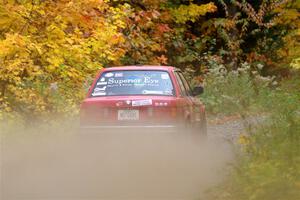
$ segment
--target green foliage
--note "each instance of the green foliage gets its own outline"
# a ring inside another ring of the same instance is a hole
[[[241,137],[240,140],[242,151],[228,179],[222,183],[218,189],[212,191],[211,198],[215,200],[238,200],[243,199],[260,200],[279,199],[295,200],[299,198],[300,194],[300,134],[300,109],[299,76],[295,76],[294,79],[282,81],[280,86],[272,89],[261,84],[257,85],[259,93],[251,85],[247,88],[253,92],[248,93],[241,91],[239,86],[234,84],[249,82],[249,77],[245,81],[243,76],[235,77],[235,79],[240,79],[240,81],[235,80],[233,85],[231,84],[225,85],[232,89],[226,89],[230,91],[237,90],[232,94],[228,93],[235,101],[238,105],[234,108],[227,104],[223,106],[223,112],[228,109],[228,112],[237,112],[242,115],[245,114],[245,109],[256,112],[259,111],[267,118],[256,125],[252,125],[252,129],[248,129],[248,134]],[[252,103],[245,106],[239,99]],[[241,98],[242,95],[236,95],[240,92],[246,96]],[[214,96],[211,91],[208,95]],[[223,104],[227,101],[223,99]]]
[[[177,20],[175,15],[173,25],[175,32],[175,36],[172,42],[169,46],[168,57],[169,62],[173,65],[184,66],[181,68],[192,67],[198,75],[202,73],[209,60],[204,59],[205,55],[212,55],[220,57],[228,70],[237,69],[240,65],[240,63],[247,62],[251,64],[257,62],[263,62],[265,66],[265,73],[273,73],[284,67],[295,66],[288,64],[299,55],[299,30],[299,1],[278,0],[274,1],[230,1],[217,0],[213,3],[217,7],[217,11],[203,17],[199,16],[191,20],[185,19],[181,21],[184,23],[176,23]],[[205,6],[197,1],[185,1],[185,5],[175,4],[179,8],[188,8],[198,2],[197,6]],[[197,69],[201,66],[201,70]]]
[[[259,64],[254,66],[252,66],[247,63],[242,64],[238,69],[239,70],[228,71],[224,65],[217,62],[215,58],[211,58],[208,74],[205,77],[205,93],[201,97],[205,103],[208,111],[212,114],[236,114],[247,115],[250,113],[257,111],[262,111],[259,104],[261,99],[265,98],[270,86],[276,84],[272,77],[263,77],[258,73],[263,69],[263,65]]]

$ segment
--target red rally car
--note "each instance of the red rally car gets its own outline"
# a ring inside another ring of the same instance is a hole
[[[81,131],[95,130],[100,132],[118,129],[122,130],[126,129],[147,131],[148,130],[153,131],[156,129],[160,131],[175,131],[182,130],[187,131],[192,131],[200,135],[206,135],[206,126],[205,107],[199,98],[194,97],[203,92],[203,88],[199,86],[192,89],[180,70],[174,67],[168,66],[124,66],[120,67],[105,68],[100,71],[89,90],[87,95],[81,106],[80,119],[80,123]]]

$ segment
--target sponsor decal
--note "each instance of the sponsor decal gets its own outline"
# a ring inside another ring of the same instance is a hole
[[[102,82],[106,81],[105,80],[105,78],[103,77],[99,80]]]
[[[107,82],[97,82],[97,86],[100,85],[107,85]]]
[[[94,90],[95,92],[100,91],[104,91],[106,88],[106,86],[105,86],[101,88],[95,88]]]
[[[106,73],[105,76],[106,77],[113,77],[114,75],[114,73],[108,72],[110,73]]]
[[[144,100],[133,100],[132,102],[132,106],[141,106],[152,105],[152,99],[146,99]]]
[[[141,93],[146,94],[154,94],[163,95],[164,94],[163,91],[156,91],[152,90],[154,91],[150,90],[143,90],[143,92]]]
[[[124,86],[139,85],[156,86],[160,85],[159,84],[159,80],[155,79],[151,79],[151,77],[137,78],[130,78],[119,79],[115,77],[111,77],[106,80],[108,85],[117,86]]]
[[[118,85],[127,84],[138,84],[142,82],[142,79],[122,79],[120,80],[112,78],[110,78],[108,79],[108,83],[109,85],[120,84]]]
[[[165,92],[164,90],[164,94],[168,95],[172,95],[173,94],[171,90],[166,90]]]
[[[115,73],[115,77],[123,77],[123,73],[119,72],[117,73]]]
[[[107,94],[104,92],[95,92],[91,94],[93,95],[91,96],[103,96]]]
[[[169,79],[169,75],[164,73],[165,74],[161,74],[161,79]]]
[[[159,82],[159,80],[155,79],[151,79],[151,77],[144,77],[144,83],[148,85],[154,84],[158,84]]]

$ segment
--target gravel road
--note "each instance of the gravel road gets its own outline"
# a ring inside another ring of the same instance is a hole
[[[209,137],[215,139],[219,139],[221,138],[228,141],[235,142],[238,137],[244,130],[245,129],[242,120],[238,119],[237,120],[233,120],[229,121],[219,124],[210,124],[208,127],[208,131]]]
[[[87,135],[79,137],[56,130],[48,131],[52,134],[40,134],[36,135],[24,134],[13,134],[19,137],[2,137],[1,146],[1,183],[0,188],[1,200],[11,200],[20,199],[24,200],[43,199],[52,200],[82,199],[86,200],[93,199],[107,199],[112,200],[123,199],[179,199],[186,200],[204,197],[206,191],[220,182],[225,177],[228,166],[233,162],[234,158],[229,140],[234,140],[243,129],[241,121],[235,120],[221,124],[208,126],[208,140],[204,142],[196,142],[179,134],[174,135],[158,133],[149,134],[124,132],[111,134]]]

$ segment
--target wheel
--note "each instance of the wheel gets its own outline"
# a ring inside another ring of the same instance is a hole
[[[201,137],[202,138],[207,138],[207,122],[205,113],[204,112],[201,116],[201,118],[200,122],[197,122],[194,127],[194,131],[196,135]]]

